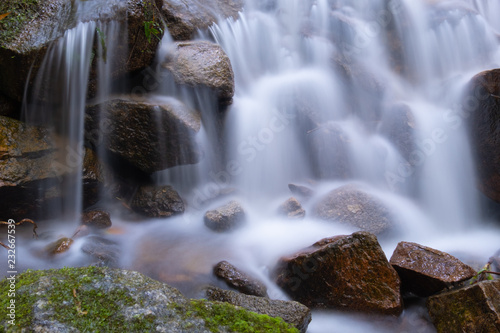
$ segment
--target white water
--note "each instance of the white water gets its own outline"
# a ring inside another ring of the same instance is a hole
[[[474,166],[466,133],[465,116],[460,113],[461,90],[471,76],[482,70],[497,67],[500,60],[498,37],[497,2],[492,0],[444,1],[393,0],[385,7],[385,1],[275,0],[247,0],[245,9],[238,20],[222,21],[211,29],[211,37],[222,46],[231,59],[236,78],[236,93],[226,121],[228,156],[221,169],[213,160],[214,144],[210,116],[214,111],[213,99],[202,95],[186,95],[166,85],[159,91],[164,95],[176,97],[205,114],[204,125],[198,141],[206,143],[207,158],[199,165],[173,169],[157,175],[158,182],[175,184],[190,201],[185,216],[136,224],[121,220],[118,207],[112,207],[115,234],[106,236],[121,244],[120,266],[137,270],[175,285],[188,294],[197,295],[199,285],[218,282],[211,276],[211,267],[220,260],[227,260],[261,278],[268,285],[270,297],[287,298],[270,279],[269,272],[279,257],[307,246],[324,237],[354,232],[353,228],[315,220],[309,216],[300,221],[289,221],[277,215],[277,207],[290,196],[287,183],[299,183],[313,187],[318,196],[303,205],[307,212],[311,211],[315,201],[323,194],[344,184],[356,183],[390,207],[400,223],[396,235],[379,240],[388,258],[399,241],[413,241],[451,253],[469,262],[484,263],[500,246],[500,231],[481,217],[479,206],[480,199],[474,184]],[[223,198],[207,204],[201,203],[226,187],[235,187],[248,215],[247,226],[230,234],[214,234],[203,225],[203,212],[227,201]],[[319,312],[314,314],[309,332],[374,332],[401,331],[402,317],[381,327],[366,318]],[[409,107],[415,119],[415,141],[408,160],[397,151],[396,144],[382,134],[383,124],[393,116],[393,106],[403,103]],[[340,148],[323,139],[324,154],[310,155],[309,137],[328,127],[341,129],[345,141],[350,173],[344,177],[320,177],[318,170],[333,167],[342,162],[332,158]],[[20,247],[25,267],[40,268],[85,264],[90,261],[80,250],[83,240],[77,241],[70,251],[51,261],[41,260],[29,254],[29,240],[21,240]],[[401,47],[404,69],[399,68],[385,31],[392,30],[403,41]],[[403,328],[409,332],[427,332],[428,326],[417,325],[420,310],[405,312],[413,326]],[[349,80],[344,77],[339,63],[361,73]],[[303,122],[303,109],[312,110],[315,124]],[[96,29],[91,24],[77,29]],[[166,39],[162,47],[166,49],[171,41]],[[41,240],[36,247],[40,247],[49,240]]]

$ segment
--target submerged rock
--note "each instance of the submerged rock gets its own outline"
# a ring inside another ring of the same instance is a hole
[[[230,61],[228,57],[220,46],[206,41],[192,41],[190,42],[178,42],[173,45],[162,64],[162,67],[168,69],[176,83],[192,87],[206,87],[216,92],[220,101],[226,104],[230,102],[234,94],[234,76]]]
[[[213,210],[207,211],[204,216],[204,222],[207,227],[215,231],[222,232],[229,231],[239,227],[244,223],[246,216],[242,206],[238,202],[233,200],[226,204]]]
[[[362,230],[371,232],[377,235],[389,232],[394,224],[393,218],[387,208],[374,197],[353,185],[345,185],[334,190],[328,193],[314,208],[313,214],[320,219],[348,224],[358,228]]]
[[[273,317],[280,317],[287,323],[291,324],[301,332],[306,333],[308,325],[311,320],[311,312],[307,307],[297,302],[292,301],[272,300],[265,298],[247,295],[236,292],[213,287],[209,287],[206,291],[207,299],[213,301],[226,302],[233,305],[238,306],[250,311],[260,314],[264,314]]]
[[[288,199],[279,207],[279,213],[286,216],[291,219],[300,219],[304,218],[306,213],[299,201],[295,198],[292,197]]]
[[[119,264],[119,259],[120,251],[118,243],[105,238],[105,237],[93,235],[86,238],[85,243],[82,245],[81,250],[95,259],[97,261],[92,265],[101,266],[115,267]]]
[[[466,287],[429,297],[427,304],[427,308],[438,333],[485,332],[500,332],[500,280],[480,282]]]
[[[349,236],[340,236],[320,241],[312,246],[288,257],[281,258],[274,270],[277,284],[295,300],[304,304],[309,307],[394,315],[399,315],[402,310],[402,298],[400,294],[400,281],[396,272],[388,262],[375,236],[366,232],[357,232]]]
[[[449,285],[458,283],[472,278],[476,273],[474,269],[466,265],[456,258],[446,253],[424,246],[415,243],[407,242],[400,242],[397,246],[390,260],[391,265],[394,267],[401,279],[401,288],[402,292],[411,292],[418,296],[424,297],[432,295],[444,289]]]
[[[137,191],[130,204],[130,207],[136,212],[142,215],[153,218],[168,217],[184,213],[184,203],[182,199],[174,188],[170,186],[160,186],[158,187],[149,185],[147,186],[141,186]]]
[[[266,286],[262,282],[242,271],[233,265],[226,261],[222,261],[215,265],[213,271],[214,275],[226,282],[228,286],[233,288],[244,294],[262,297],[267,297],[267,290]]]
[[[231,304],[204,300],[188,300],[177,289],[149,278],[137,272],[101,267],[92,267],[66,268],[56,270],[32,271],[17,275],[16,281],[16,310],[24,312],[18,312],[15,321],[17,328],[32,332],[77,332],[90,331],[97,332],[123,330],[125,327],[127,332],[198,332],[202,333],[217,332],[241,332],[246,331],[263,332],[267,329],[274,332],[294,332],[293,327],[279,318],[274,318],[253,313]],[[7,306],[1,306],[0,311],[0,329],[10,330]],[[3,279],[0,283],[0,299],[8,299],[9,280]]]

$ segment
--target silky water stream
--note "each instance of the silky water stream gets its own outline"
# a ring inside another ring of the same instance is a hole
[[[115,233],[106,236],[118,244],[119,267],[136,270],[180,288],[187,295],[196,297],[204,285],[220,283],[211,274],[212,266],[223,259],[265,281],[271,298],[287,299],[286,295],[275,285],[269,273],[278,259],[326,237],[355,232],[356,228],[315,219],[309,213],[322,195],[340,186],[354,183],[388,206],[398,223],[390,234],[378,239],[388,258],[399,241],[412,241],[450,253],[468,262],[483,263],[500,247],[500,230],[481,213],[481,197],[475,187],[474,165],[466,132],[466,116],[461,111],[462,89],[473,75],[483,70],[497,67],[500,62],[498,21],[493,14],[498,6],[494,0],[436,1],[392,0],[246,0],[245,8],[238,19],[221,21],[199,36],[220,44],[229,57],[235,74],[236,92],[224,123],[224,153],[220,154],[214,120],[217,102],[204,91],[185,94],[164,81],[151,99],[176,98],[201,112],[204,125],[197,138],[206,155],[199,164],[174,168],[154,174],[157,184],[172,184],[187,202],[186,212],[182,216],[137,222],[127,221],[120,212],[120,206],[110,205]],[[406,311],[401,319],[380,321],[333,312],[314,312],[308,332],[382,332],[393,331],[426,332],[433,329],[425,323],[424,307]],[[210,231],[203,223],[203,213],[229,200],[217,196],[229,188],[236,188],[233,197],[244,206],[248,219],[242,228],[226,234]],[[34,257],[32,240],[20,240],[20,263],[25,268],[42,268],[89,264],[89,257],[79,250],[85,239],[78,239],[68,252],[48,260]],[[48,60],[69,64],[75,57],[56,53],[71,49],[77,54],[89,53],[96,23],[83,23],[67,33]],[[303,205],[307,213],[303,220],[290,220],[278,215],[277,209],[290,195],[288,183],[305,185],[314,189],[316,195]],[[63,105],[62,109],[81,110],[66,121],[75,128],[64,133],[75,147],[83,140],[82,118],[85,101],[71,90],[63,90],[68,100],[78,105]],[[58,77],[58,85],[67,82],[67,87],[85,86],[89,63],[78,62],[78,83],[73,70],[67,70],[66,78]],[[399,141],[390,134],[402,113],[413,134],[406,151]],[[73,199],[68,198],[69,211],[78,211],[80,189],[75,188]],[[167,33],[159,49],[160,56],[172,43]],[[105,34],[112,34],[118,28],[111,25],[99,28]],[[58,225],[57,234],[73,232]],[[101,84],[102,99],[106,98],[106,84]]]

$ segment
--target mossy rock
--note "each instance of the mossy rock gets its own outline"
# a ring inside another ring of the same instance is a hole
[[[11,296],[10,279],[0,280],[0,331],[11,332],[31,331],[44,332],[122,332],[126,326],[128,332],[297,332],[297,330],[284,322],[281,318],[274,318],[264,315],[260,315],[226,303],[187,299],[176,289],[160,282],[151,279],[137,272],[131,271],[90,266],[81,268],[65,268],[56,270],[30,271],[20,274],[16,277],[15,298]],[[8,309],[11,299],[15,299],[15,325],[9,324]]]

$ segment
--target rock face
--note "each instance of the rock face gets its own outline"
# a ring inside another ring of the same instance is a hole
[[[150,173],[178,165],[198,163],[200,153],[194,141],[194,137],[199,131],[201,124],[200,117],[195,111],[191,110],[179,101],[172,99],[162,100],[159,104],[121,99],[114,99],[103,104],[87,107],[85,127],[86,131],[86,138],[97,147],[101,146],[119,156],[146,173]],[[105,119],[106,127],[99,130],[99,119]]]
[[[279,207],[279,213],[286,216],[291,219],[300,219],[304,218],[306,213],[302,206],[298,200],[292,197],[288,199]]]
[[[334,190],[328,193],[314,208],[313,214],[320,219],[348,224],[356,227],[362,230],[371,232],[377,235],[389,232],[394,223],[391,215],[387,208],[369,194],[359,189],[353,185],[345,185]]]
[[[243,0],[162,0],[157,0],[158,5],[166,19],[167,24],[170,33],[175,40],[188,40],[192,38],[198,29],[206,29],[221,18],[225,18],[230,17],[237,18],[238,12],[242,10],[243,6]]]
[[[396,272],[388,262],[375,236],[366,232],[358,232],[348,236],[340,236],[320,241],[311,247],[289,257],[282,258],[274,270],[277,284],[282,288],[295,300],[309,307],[356,311],[368,313],[399,315],[402,310],[402,299],[400,293],[400,281]]]
[[[262,297],[267,297],[267,288],[263,283],[256,279],[250,276],[233,265],[226,261],[221,261],[213,268],[214,275],[223,280],[227,283],[227,285],[235,289],[244,294]]]
[[[496,151],[500,137],[500,68],[482,72],[473,77],[469,83],[468,92],[464,98],[463,107],[466,116],[471,118],[468,120],[472,145],[472,150],[476,158],[478,175],[478,185],[481,191],[487,196],[496,202],[500,202],[500,154]],[[456,114],[454,120],[459,126],[463,120]]]
[[[390,260],[391,265],[394,267],[401,279],[401,286],[402,292],[411,292],[418,296],[425,297],[432,295],[444,289],[450,284],[455,284],[470,279],[476,274],[475,270],[449,254],[411,242],[400,242],[397,246]]]
[[[150,185],[148,186],[143,186],[138,189],[130,205],[133,211],[145,216],[154,218],[167,217],[184,213],[184,202],[172,186],[163,186],[157,187]]]
[[[207,333],[212,332],[242,332],[241,325],[245,327],[246,331],[264,332],[266,328],[274,332],[292,332],[292,326],[277,318],[271,318],[253,313],[227,303],[186,299],[177,289],[149,278],[137,272],[107,268],[85,267],[81,268],[66,268],[58,270],[35,271],[19,274],[16,279],[16,310],[24,309],[23,315],[16,316],[15,321],[19,328],[31,332],[49,332],[53,333],[93,331],[100,332],[126,327],[126,332],[170,332],[174,333],[191,332]],[[0,309],[0,329],[10,330],[7,305]],[[3,279],[0,283],[0,291],[1,299],[7,299],[10,281]]]
[[[233,305],[239,306],[249,311],[268,315],[272,317],[279,317],[284,319],[284,321],[296,327],[300,332],[305,333],[307,330],[308,325],[311,320],[311,312],[307,307],[297,302],[292,301],[272,300],[265,298],[252,296],[241,294],[237,292],[225,290],[214,287],[209,287],[206,292],[208,300],[226,302]]]
[[[500,280],[480,282],[463,288],[432,296],[428,299],[427,304],[428,310],[433,322],[439,333],[472,332],[500,332]]]
[[[220,102],[225,104],[230,103],[234,94],[234,76],[231,64],[228,57],[220,46],[206,41],[192,41],[188,42],[178,42],[173,45],[162,64],[171,74],[176,83],[192,87],[206,87],[216,92]]]
[[[242,207],[238,202],[233,200],[226,204],[216,209],[212,210],[206,212],[204,218],[204,222],[207,227],[215,231],[221,232],[228,231],[232,230],[240,226],[244,223],[245,219],[245,213]]]

